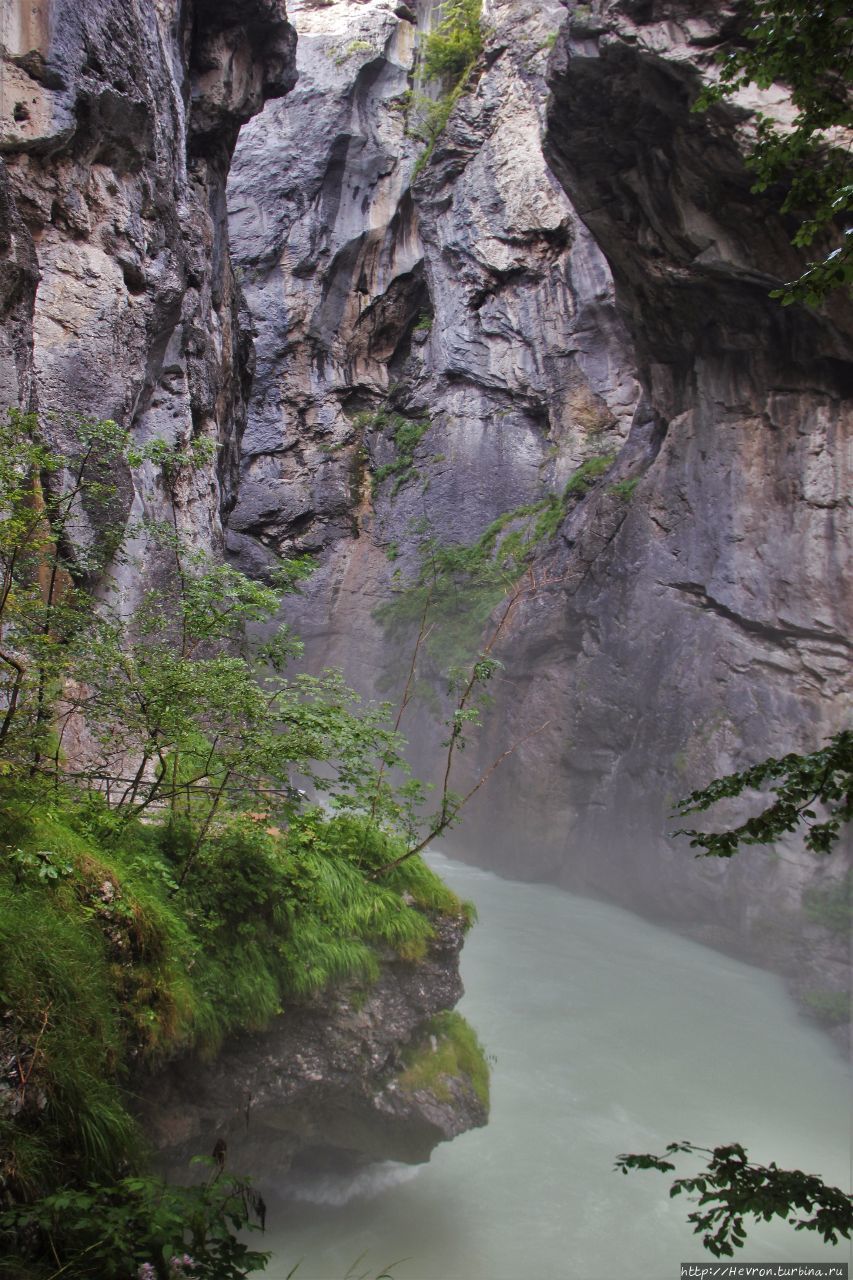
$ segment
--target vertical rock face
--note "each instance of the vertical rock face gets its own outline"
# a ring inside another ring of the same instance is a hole
[[[479,753],[465,753],[471,777],[536,724],[548,727],[518,748],[459,838],[471,856],[514,875],[546,877],[665,916],[720,942],[801,969],[801,987],[842,986],[843,946],[800,915],[803,888],[844,871],[790,849],[783,858],[758,850],[728,865],[697,861],[666,837],[672,800],[715,775],[776,751],[811,748],[843,721],[851,616],[843,579],[849,524],[845,443],[849,436],[851,317],[840,299],[819,315],[778,306],[767,291],[799,269],[774,204],[754,196],[744,162],[754,101],[698,117],[688,109],[731,15],[697,2],[603,3],[587,6],[488,4],[484,50],[427,162],[416,166],[418,94],[437,91],[412,75],[413,51],[436,16],[421,4],[417,27],[379,2],[296,7],[301,87],[286,103],[271,105],[243,134],[229,191],[233,234],[259,336],[259,373],[250,409],[240,501],[231,519],[231,550],[254,572],[292,546],[319,552],[320,567],[297,614],[313,662],[338,661],[363,688],[376,690],[402,660],[372,612],[416,567],[426,537],[469,545],[495,516],[560,489],[582,461],[612,456],[609,472],[575,502],[536,571],[537,587],[517,608],[503,655],[509,669]],[[404,455],[399,443],[407,423],[415,442]]]
[[[98,4],[50,0],[38,5],[6,5],[3,10],[0,127],[2,225],[0,303],[4,335],[0,361],[2,403],[40,411],[44,425],[61,441],[64,415],[76,413],[118,420],[141,442],[156,436],[178,445],[205,436],[221,445],[220,462],[201,468],[180,496],[186,530],[201,545],[217,544],[221,508],[232,501],[236,460],[251,369],[251,343],[229,263],[224,206],[225,177],[238,130],[269,96],[284,94],[293,82],[293,33],[285,21],[283,0],[156,0],[99,0]],[[156,517],[162,511],[163,493],[153,472],[145,477],[136,505]]]
[[[670,800],[722,772],[788,749],[810,749],[849,718],[851,603],[843,582],[850,543],[851,309],[841,295],[820,314],[780,306],[767,292],[800,270],[774,202],[754,195],[744,159],[754,107],[773,110],[773,95],[698,115],[689,111],[727,15],[692,4],[626,4],[600,4],[570,20],[552,62],[545,155],[609,259],[660,442],[615,533],[574,593],[562,622],[580,639],[566,711],[569,771],[578,777],[575,837],[586,883],[647,904],[690,918],[692,898],[717,906],[718,923],[761,951],[787,949],[777,925],[795,916],[801,888],[815,873],[815,858],[751,853],[729,868],[698,865],[669,850],[662,836]],[[555,560],[571,568],[577,556],[569,526]],[[819,874],[843,874],[840,864]]]
[[[231,546],[242,566],[261,571],[270,554],[297,548],[322,552],[320,567],[294,618],[316,661],[338,661],[361,687],[376,689],[378,673],[399,658],[371,614],[414,564],[427,537],[470,542],[499,514],[557,490],[581,460],[617,446],[626,433],[637,394],[604,260],[544,163],[541,148],[547,54],[565,11],[555,2],[522,14],[514,3],[494,7],[490,43],[428,164],[416,170],[425,145],[416,135],[429,88],[414,75],[414,50],[435,18],[431,6],[420,5],[418,26],[379,0],[339,0],[331,7],[291,6],[298,33],[299,86],[285,103],[272,104],[242,133],[228,187],[232,238],[258,334],[258,367],[245,438],[240,500],[229,521]],[[417,437],[409,466],[400,439],[401,427]]]

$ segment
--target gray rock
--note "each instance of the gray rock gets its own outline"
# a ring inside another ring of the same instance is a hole
[[[414,964],[386,955],[378,981],[366,991],[342,987],[304,1006],[289,1006],[268,1030],[231,1041],[211,1063],[186,1058],[139,1087],[144,1125],[164,1161],[181,1166],[194,1154],[207,1153],[219,1136],[226,1140],[232,1169],[252,1169],[257,1176],[286,1171],[298,1155],[333,1154],[338,1161],[386,1159],[415,1163],[426,1161],[436,1144],[485,1123],[488,1113],[465,1075],[444,1079],[441,1091],[407,1089],[401,1077],[406,1050],[420,1048],[431,1016],[454,1006],[463,993],[457,965],[462,936],[460,924],[440,918],[426,960]]]
[[[67,438],[63,423],[74,413],[118,420],[142,443],[156,435],[178,445],[205,435],[221,445],[218,458],[185,480],[178,495],[179,522],[196,546],[217,547],[221,542],[220,512],[232,505],[236,464],[252,362],[251,344],[229,260],[224,212],[224,182],[238,129],[269,97],[284,93],[293,84],[293,33],[285,21],[283,0],[196,0],[192,5],[169,0],[154,5],[138,0],[51,0],[33,10],[21,8],[6,21],[0,87],[0,151],[4,155],[3,211],[13,239],[0,248],[21,278],[15,287],[7,266],[0,301],[4,337],[0,352],[0,409],[13,404],[39,411],[43,430],[59,444]],[[149,467],[136,494],[126,482],[124,511],[162,519],[170,506],[160,477]],[[137,565],[116,571],[117,584],[129,598],[139,591],[152,564],[150,549],[136,540]],[[40,276],[37,296],[32,292],[33,270]]]
[[[775,204],[754,195],[744,159],[756,107],[785,113],[785,97],[774,89],[700,116],[689,110],[731,11],[680,0],[638,5],[608,0],[567,15],[560,5],[492,4],[485,52],[425,167],[413,177],[414,144],[397,100],[411,66],[411,29],[376,3],[297,11],[301,88],[285,103],[272,105],[243,133],[228,194],[236,251],[247,274],[260,351],[233,548],[252,573],[289,548],[319,550],[319,571],[288,615],[309,639],[308,664],[338,663],[362,690],[393,695],[401,688],[409,654],[376,620],[375,608],[415,571],[428,532],[445,542],[471,542],[497,514],[559,489],[588,456],[617,455],[605,478],[573,503],[558,538],[535,565],[536,588],[518,606],[501,646],[508,671],[478,745],[461,759],[459,790],[516,741],[501,778],[473,802],[455,847],[494,869],[606,896],[797,976],[800,988],[844,985],[845,945],[804,924],[801,902],[806,887],[843,874],[844,865],[822,866],[798,847],[749,851],[726,865],[693,859],[683,842],[668,838],[674,799],[721,773],[782,751],[811,749],[849,717],[849,432],[850,306],[839,297],[822,313],[778,306],[767,291],[799,270]],[[391,478],[370,490],[369,472],[396,459],[389,424],[394,413],[431,421],[399,489]],[[427,708],[406,721],[422,771],[432,773],[442,729]],[[353,35],[371,47],[349,55]],[[419,31],[434,20],[424,5]]]

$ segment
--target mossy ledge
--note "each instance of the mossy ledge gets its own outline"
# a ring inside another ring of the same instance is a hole
[[[0,830],[0,1192],[25,1201],[67,1183],[69,1177],[116,1176],[161,1148],[180,1158],[209,1151],[218,1136],[242,1134],[232,1157],[253,1172],[290,1163],[313,1089],[312,1140],[334,1144],[335,1133],[322,1134],[324,1099],[353,1092],[360,1123],[413,1027],[459,998],[458,952],[472,913],[418,857],[405,862],[377,884],[370,871],[393,855],[394,838],[368,828],[358,817],[307,810],[284,831],[266,828],[261,817],[226,817],[212,833],[196,873],[181,892],[175,890],[176,831],[166,820],[116,826],[106,805],[57,802],[9,811]],[[287,1129],[282,1115],[294,1111],[289,1137],[265,1152],[272,1131]],[[381,1135],[360,1147],[383,1154]],[[322,1027],[328,1052],[318,1052],[315,1028]]]
[[[396,1079],[396,1087],[405,1092],[414,1095],[421,1091],[428,1091],[437,1099],[444,1102],[451,1101],[461,1082],[472,1089],[487,1116],[490,1102],[489,1069],[485,1052],[474,1030],[459,1012],[447,1011],[434,1016],[425,1026],[421,1038],[408,1048],[403,1056],[407,1066]]]

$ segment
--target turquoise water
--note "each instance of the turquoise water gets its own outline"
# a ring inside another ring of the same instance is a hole
[[[265,1276],[282,1280],[301,1258],[296,1280],[340,1280],[359,1256],[352,1275],[375,1274],[392,1262],[395,1280],[666,1280],[678,1276],[678,1263],[708,1257],[686,1223],[687,1201],[668,1199],[668,1180],[656,1173],[613,1173],[614,1156],[623,1151],[662,1150],[667,1141],[685,1138],[707,1145],[741,1140],[755,1159],[808,1170],[849,1188],[851,1158],[848,1068],[833,1044],[798,1014],[777,978],[654,926],[612,906],[576,897],[552,887],[516,883],[434,856],[433,864],[460,894],[475,901],[481,916],[462,953],[466,997],[460,1006],[494,1058],[491,1124],[437,1149],[426,1166],[380,1165],[353,1178],[319,1177],[296,1188],[296,1198],[272,1211],[266,1245],[276,1252]],[[775,1224],[755,1228],[738,1262],[849,1260],[850,1246],[828,1247],[811,1234]]]

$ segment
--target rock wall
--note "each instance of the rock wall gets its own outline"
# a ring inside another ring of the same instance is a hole
[[[469,780],[537,724],[548,727],[520,745],[493,784],[473,803],[455,848],[495,869],[605,895],[791,972],[805,994],[846,987],[847,942],[801,914],[804,889],[842,879],[844,858],[819,862],[796,847],[751,851],[728,864],[693,860],[684,843],[667,838],[672,800],[722,772],[788,749],[809,750],[849,717],[850,610],[844,579],[849,534],[850,312],[841,298],[820,312],[780,308],[767,291],[798,268],[775,203],[755,197],[744,161],[756,100],[695,116],[689,108],[731,22],[731,11],[688,0],[559,5],[486,4],[484,52],[430,157],[418,168],[418,95],[426,92],[414,55],[436,15],[427,3],[403,16],[378,0],[296,7],[300,88],[257,118],[243,134],[228,190],[233,235],[259,337],[259,370],[249,413],[241,494],[228,533],[233,554],[254,573],[291,547],[318,552],[319,570],[292,618],[308,638],[310,663],[337,662],[361,689],[398,694],[410,650],[376,621],[375,608],[414,573],[428,539],[469,544],[498,514],[557,492],[585,459],[612,457],[607,473],[575,498],[555,541],[541,554],[500,649],[508,668],[478,749],[465,753]],[[423,763],[441,734],[427,712],[408,721]],[[401,420],[419,425],[411,457],[394,447]],[[778,108],[783,95],[767,93],[762,109]]]
[[[224,200],[225,178],[239,128],[269,97],[283,94],[293,84],[293,30],[286,24],[283,0],[157,0],[105,0],[85,4],[51,0],[38,6],[4,4],[0,30],[0,198],[2,202],[0,403],[38,411],[44,429],[59,445],[67,442],[71,415],[112,418],[130,429],[139,444],[157,436],[179,446],[204,437],[218,445],[218,457],[182,481],[178,502],[185,533],[203,547],[221,544],[220,513],[233,503],[237,459],[252,365],[250,332],[230,266]],[[169,507],[160,475],[149,465],[135,494],[127,476],[121,486],[126,510],[160,519]],[[117,575],[126,594],[139,590],[138,575]]]
[[[427,539],[470,541],[500,514],[556,490],[585,458],[617,446],[626,434],[637,393],[605,262],[544,163],[541,146],[548,48],[565,13],[556,0],[522,13],[509,2],[490,13],[496,32],[428,165],[415,172],[425,145],[415,134],[428,90],[415,73],[415,50],[435,16],[430,5],[418,6],[418,25],[380,1],[337,0],[333,6],[293,5],[290,13],[298,31],[299,85],[285,102],[270,105],[242,134],[228,186],[232,241],[257,331],[258,366],[246,432],[239,503],[229,519],[229,544],[242,567],[261,573],[270,556],[294,549],[320,552],[320,568],[290,618],[309,641],[312,662],[337,662],[361,689],[398,688],[402,658],[372,613],[414,569]],[[393,432],[400,422],[425,425],[409,474],[375,478],[400,459]]]

